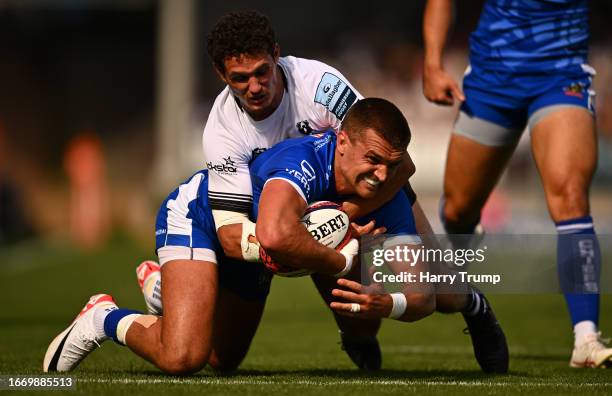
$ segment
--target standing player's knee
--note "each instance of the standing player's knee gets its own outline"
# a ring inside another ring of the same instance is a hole
[[[583,183],[568,182],[564,183],[560,183],[550,189],[548,196],[550,213],[553,221],[557,222],[584,216],[588,215],[589,208],[588,201],[588,186],[584,186]]]
[[[479,208],[472,208],[467,200],[462,199],[458,197],[449,196],[445,198],[443,211],[444,222],[448,224],[456,225],[472,223],[478,219],[480,210]]]

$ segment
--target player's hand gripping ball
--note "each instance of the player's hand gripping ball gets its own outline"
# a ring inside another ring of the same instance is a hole
[[[338,250],[342,249],[351,240],[350,223],[349,218],[347,214],[341,210],[341,206],[333,202],[327,201],[317,201],[308,206],[301,221],[311,234],[315,240],[328,247]],[[276,275],[287,277],[298,277],[308,275],[312,273],[310,270],[291,267],[274,262],[264,249],[260,247],[260,256],[267,269]]]

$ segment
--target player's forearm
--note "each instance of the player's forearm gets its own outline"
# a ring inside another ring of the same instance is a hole
[[[408,322],[416,321],[424,318],[432,314],[436,308],[436,303],[435,294],[431,293],[408,293],[404,292],[406,299],[406,310],[403,315],[396,319],[398,320]]]
[[[257,222],[257,239],[266,252],[278,263],[296,268],[307,269],[320,273],[334,275],[345,269],[346,261],[344,256],[332,249],[328,248],[317,242],[297,219],[290,221],[280,219],[267,222]]]
[[[453,5],[452,0],[428,0],[424,13],[423,26],[424,48],[424,61],[425,71],[430,68],[442,69],[442,56],[452,18],[452,11]]]
[[[242,224],[230,224],[220,227],[217,231],[217,235],[220,243],[226,256],[236,259],[243,260],[242,253],[241,245],[242,229]]]

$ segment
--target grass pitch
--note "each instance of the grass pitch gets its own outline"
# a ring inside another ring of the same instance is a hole
[[[395,393],[440,394],[567,394],[612,395],[612,370],[575,370],[568,367],[572,341],[568,316],[561,295],[517,296],[488,296],[508,337],[511,354],[511,374],[504,376],[489,376],[481,373],[472,353],[469,337],[462,333],[464,324],[460,315],[435,315],[414,324],[385,320],[379,336],[383,351],[383,370],[372,375],[358,372],[338,344],[339,338],[333,321],[308,278],[294,279],[276,278],[273,283],[265,314],[248,356],[235,374],[222,376],[207,369],[191,377],[174,378],[163,375],[155,368],[126,349],[109,342],[86,359],[73,374],[78,379],[75,393],[88,395],[131,394],[293,394],[378,394]],[[96,253],[82,253],[69,248],[50,247],[44,244],[28,244],[0,252],[0,289],[3,305],[0,311],[0,374],[41,374],[42,359],[49,341],[69,323],[91,294],[108,291],[122,307],[145,309],[133,272],[138,263],[151,255],[126,242],[116,242]],[[612,335],[611,295],[603,295],[601,328]]]

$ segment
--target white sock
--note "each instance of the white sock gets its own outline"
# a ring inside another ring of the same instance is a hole
[[[586,338],[590,335],[597,334],[597,327],[594,322],[590,321],[582,321],[577,323],[574,327],[575,341],[575,347],[585,342]]]
[[[471,291],[472,301],[470,305],[464,313],[467,316],[474,316],[480,313],[482,309],[484,312],[486,309],[486,304],[485,302],[478,293],[474,290]]]
[[[94,313],[93,311],[94,319],[93,317],[94,323],[94,329],[99,340],[105,340],[109,338],[105,333],[104,328],[104,322],[108,314],[114,310],[118,309],[118,307],[114,305],[106,306],[107,307],[102,306],[94,308]]]

